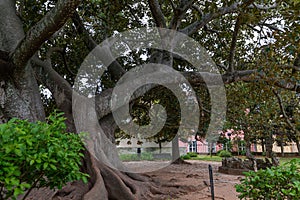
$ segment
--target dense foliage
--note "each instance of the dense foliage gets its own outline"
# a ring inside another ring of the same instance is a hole
[[[294,159],[289,162],[277,167],[268,168],[264,170],[260,170],[256,172],[252,171],[245,173],[245,178],[241,180],[240,184],[236,185],[236,191],[240,193],[239,197],[240,199],[267,200],[273,200],[271,199],[282,200],[287,199],[292,200],[296,200],[300,199],[300,159]]]
[[[52,114],[47,118],[47,122],[40,121],[33,123],[26,120],[12,119],[6,123],[0,125],[0,199],[16,198],[19,195],[24,193],[28,194],[34,188],[48,187],[53,188],[60,188],[68,182],[76,180],[82,180],[86,183],[88,176],[80,171],[81,162],[83,157],[82,152],[84,148],[80,135],[66,132],[66,126],[64,122],[65,118],[60,114]]]

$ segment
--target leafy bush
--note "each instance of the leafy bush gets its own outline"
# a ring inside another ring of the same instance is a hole
[[[191,159],[191,156],[188,154],[184,155],[183,156],[182,154],[181,159],[186,160]]]
[[[218,152],[217,155],[221,157],[232,157],[232,156],[231,152],[230,152],[226,150],[222,150]]]
[[[268,199],[284,200],[282,199],[296,200],[300,199],[300,172],[299,174],[300,166],[300,159],[294,159],[281,166],[269,168],[255,172],[251,171],[245,173],[245,178],[241,180],[240,184],[236,185],[236,191],[240,193],[239,198],[242,199],[265,199],[270,200]]]
[[[241,152],[240,150],[240,155],[241,155],[245,156],[246,154],[246,150],[242,150]]]
[[[198,153],[194,152],[188,152],[187,155],[189,155],[191,157],[197,157],[198,155]]]
[[[80,168],[81,160],[84,155],[81,152],[84,148],[83,144],[79,135],[66,132],[65,118],[60,114],[55,113],[47,118],[48,122],[40,122],[33,123],[26,120],[22,120],[14,118],[8,122],[0,125],[0,199],[6,199],[10,198],[15,199],[19,195],[27,191],[25,197],[34,188],[46,187],[55,188],[60,188],[68,182],[75,180],[82,180],[86,183],[88,175],[80,172]]]

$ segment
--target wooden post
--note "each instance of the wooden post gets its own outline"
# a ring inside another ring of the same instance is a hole
[[[211,194],[212,200],[214,200],[214,187],[213,176],[212,167],[213,166],[209,165],[209,174],[210,182]]]

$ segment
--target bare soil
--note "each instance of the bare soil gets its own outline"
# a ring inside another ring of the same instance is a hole
[[[215,194],[215,200],[221,199],[228,200],[238,200],[237,193],[235,189],[234,185],[238,183],[242,176],[230,175],[218,173],[218,167],[222,164],[219,162],[195,161],[188,161],[192,165],[184,164],[173,164],[166,167],[157,171],[145,173],[158,181],[163,182],[170,183],[170,185],[175,185],[178,189],[178,194],[174,198],[170,193],[170,197],[165,197],[162,199],[199,200],[212,200],[210,188],[209,173],[208,167],[210,163],[213,169],[214,188]]]
[[[160,186],[151,199],[160,200],[212,200],[211,196],[208,165],[211,165],[213,169],[214,189],[215,193],[215,200],[238,200],[234,185],[238,183],[242,176],[230,175],[219,173],[217,168],[222,164],[219,162],[195,161],[186,161],[190,164],[176,164],[166,165],[167,163],[160,162],[154,163],[151,161],[140,161],[138,162],[127,162],[126,165],[133,169],[144,168],[150,169],[151,166],[157,169],[159,165],[167,166],[158,170],[144,173],[145,175],[149,177]],[[48,188],[42,188],[38,190],[33,190],[31,194],[25,199],[32,200],[47,200],[51,199],[60,200],[65,200],[78,199],[78,196],[71,196],[63,198],[52,198],[58,190],[51,190]],[[76,190],[80,190],[79,186]]]

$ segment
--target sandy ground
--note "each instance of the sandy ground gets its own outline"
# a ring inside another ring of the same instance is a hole
[[[238,183],[242,176],[229,175],[218,173],[218,167],[222,164],[219,162],[195,161],[187,161],[193,164],[189,165],[181,164],[170,165],[164,168],[160,169],[156,171],[146,173],[155,179],[162,180],[177,185],[181,190],[181,191],[177,198],[170,197],[165,199],[195,200],[201,199],[206,200],[212,200],[210,188],[209,173],[208,167],[210,163],[213,169],[215,197],[216,200],[220,199],[231,200],[238,200],[237,194],[235,190],[234,185]],[[138,166],[137,163],[130,163],[136,166]]]
[[[138,162],[123,162],[134,171],[149,171],[144,174],[152,177],[153,180],[159,182],[162,186],[164,192],[150,199],[179,200],[212,200],[211,196],[208,165],[211,165],[213,169],[214,186],[215,194],[215,200],[238,200],[234,185],[238,183],[242,176],[229,175],[218,173],[218,167],[222,164],[219,162],[193,161],[187,161],[192,164],[173,164],[171,165],[167,162],[140,161]],[[28,199],[37,200],[49,200],[51,196],[55,193],[55,191],[43,188],[32,192]]]

